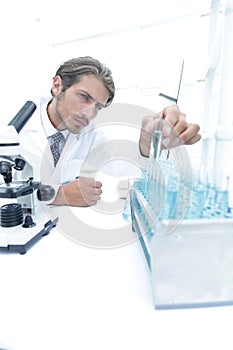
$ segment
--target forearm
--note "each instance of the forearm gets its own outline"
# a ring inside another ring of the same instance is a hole
[[[57,205],[67,205],[67,202],[65,193],[64,188],[66,186],[61,185],[58,189],[54,199],[53,198],[53,202],[50,204]]]

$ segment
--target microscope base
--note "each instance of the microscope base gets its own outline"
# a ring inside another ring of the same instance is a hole
[[[11,228],[2,228],[1,226],[0,233],[0,252],[17,252],[21,254],[25,254],[28,250],[30,248],[36,243],[44,236],[48,235],[50,232],[56,225],[58,221],[58,218],[50,219],[48,221],[48,216],[42,213],[40,215],[36,214],[36,225],[29,228],[25,228],[21,225]]]

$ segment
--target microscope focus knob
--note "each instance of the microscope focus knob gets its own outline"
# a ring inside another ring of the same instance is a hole
[[[39,187],[39,189],[37,191],[37,197],[39,201],[47,201],[52,200],[52,199],[55,195],[55,191],[53,187],[48,185],[42,185],[42,183]]]
[[[13,227],[19,225],[23,223],[23,212],[21,204],[17,203],[8,203],[10,204],[6,204],[0,207],[0,226],[5,227]]]
[[[27,215],[24,220],[24,222],[22,226],[22,227],[26,228],[30,228],[35,226],[36,225],[35,221],[34,223],[31,215]]]
[[[19,158],[15,158],[15,164],[14,169],[22,171],[24,168],[26,163],[23,159]]]

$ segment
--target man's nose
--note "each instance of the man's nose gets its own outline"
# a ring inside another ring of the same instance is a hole
[[[98,112],[98,111],[95,105],[91,106],[88,106],[90,107],[86,108],[81,112],[82,116],[83,116],[90,121],[91,120],[95,118]]]

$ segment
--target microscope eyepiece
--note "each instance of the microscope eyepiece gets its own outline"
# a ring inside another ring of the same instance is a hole
[[[19,133],[24,126],[30,118],[36,109],[37,108],[35,104],[31,101],[27,101],[24,105],[10,122],[8,125],[13,125],[18,133]]]

